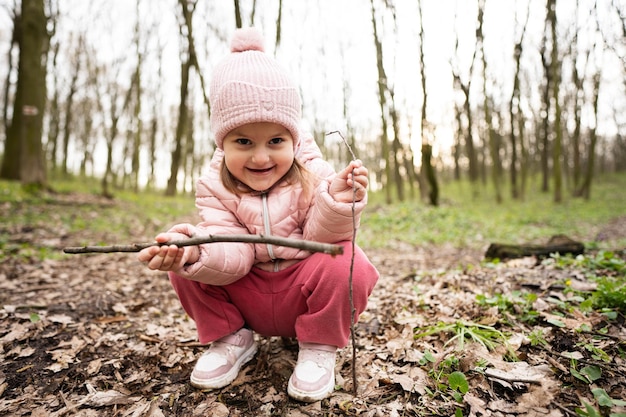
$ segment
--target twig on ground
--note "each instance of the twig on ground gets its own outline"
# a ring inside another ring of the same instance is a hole
[[[154,246],[173,245],[180,247],[189,246],[193,246],[207,243],[226,242],[263,243],[295,248],[313,252],[319,252],[334,255],[343,254],[343,247],[339,245],[274,236],[258,235],[233,234],[231,235],[216,235],[198,236],[183,240],[171,241],[163,243],[143,243],[127,245],[97,246],[67,247],[63,249],[63,253],[74,254],[97,253],[130,252],[138,252],[146,248]]]

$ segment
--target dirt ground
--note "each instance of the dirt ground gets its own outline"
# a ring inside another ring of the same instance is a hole
[[[623,315],[612,321],[597,313],[582,315],[576,310],[563,314],[557,303],[572,297],[564,283],[582,290],[593,286],[580,271],[558,268],[554,263],[525,258],[498,264],[481,264],[482,253],[443,247],[423,248],[400,246],[394,249],[367,251],[382,276],[355,331],[356,361],[352,359],[353,346],[341,351],[336,365],[337,389],[329,399],[309,405],[289,399],[285,388],[297,355],[295,342],[278,338],[259,338],[260,350],[231,386],[218,391],[202,392],[191,387],[187,381],[194,362],[205,348],[196,343],[194,325],[184,314],[164,273],[150,272],[130,254],[67,255],[35,263],[22,256],[9,258],[0,265],[0,416],[326,416],[404,416],[449,415],[488,416],[560,416],[593,415],[576,413],[584,401],[599,409],[602,415],[626,413],[624,406],[598,407],[591,389],[602,388],[613,399],[626,399],[626,332]],[[453,334],[443,332],[416,339],[415,333],[440,322],[479,324],[507,330],[508,351],[503,344],[489,350],[476,343],[447,343]],[[532,327],[495,306],[479,306],[477,294],[514,294],[520,290],[537,294],[533,307],[542,316]],[[2,226],[14,238],[60,248],[72,245],[73,236],[58,238],[54,234],[20,225]],[[470,387],[458,402],[444,370],[446,364],[465,373]],[[602,369],[602,377],[588,384],[572,376],[571,369],[588,365]],[[621,229],[626,234],[626,220],[606,227],[607,235]],[[527,335],[540,333],[546,343],[533,344]],[[598,358],[588,344],[601,348],[609,358]],[[357,377],[357,392],[354,396],[353,363]],[[512,350],[517,361],[510,360]]]

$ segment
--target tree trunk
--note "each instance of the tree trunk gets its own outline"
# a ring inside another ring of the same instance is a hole
[[[20,140],[19,135],[11,133],[11,125],[8,112],[10,105],[11,75],[14,69],[13,52],[15,45],[19,48],[22,29],[22,16],[15,3],[13,11],[13,27],[11,43],[7,55],[8,68],[3,95],[3,105],[2,114],[5,140],[3,158],[0,170],[0,178],[12,180],[19,180],[19,163],[18,158],[20,151]],[[15,110],[15,101],[12,105]]]
[[[20,31],[18,36],[20,48],[18,70],[18,77],[12,122],[8,132],[1,176],[8,179],[19,179],[23,185],[29,188],[39,189],[47,186],[47,179],[42,141],[42,128],[46,97],[46,56],[49,40],[46,26],[47,20],[44,11],[44,4],[43,0],[22,1],[21,10],[21,22]],[[7,161],[17,161],[17,166]]]
[[[275,47],[275,51],[278,50],[281,41],[282,27],[282,21],[283,1],[279,0],[278,5],[278,13],[276,23],[276,30]]]
[[[402,163],[400,161],[404,159],[402,145],[399,138],[400,134],[399,121],[398,115],[395,104],[395,96],[393,90],[388,90],[390,98],[390,114],[392,122],[392,128],[394,135],[392,143],[392,157],[393,163],[394,181],[396,188],[396,193],[398,200],[402,202],[405,200],[404,187],[404,181],[401,172]]]
[[[426,187],[427,187],[429,203],[434,206],[438,206],[439,189],[437,181],[434,167],[432,163],[432,146],[423,142],[421,151],[422,155],[422,175],[425,179]]]
[[[175,143],[171,158],[170,176],[167,185],[165,195],[170,196],[174,196],[177,190],[178,176],[179,171],[183,163],[182,159],[183,153],[183,143],[189,112],[187,100],[190,71],[195,56],[193,53],[192,44],[188,43],[188,49],[182,56],[186,55],[181,64],[181,82],[179,96],[180,96],[178,118],[175,136]],[[180,24],[180,35],[186,38],[185,33],[190,34],[192,30],[192,17],[195,5],[195,2],[190,3],[185,0],[178,0],[182,10],[182,16],[183,20]]]
[[[237,29],[238,28],[242,28],[243,22],[242,24],[241,12],[240,3],[239,5],[239,0],[234,0],[235,21]]]
[[[542,93],[542,105],[541,114],[546,115],[539,118],[542,122],[541,127],[541,135],[537,143],[537,148],[540,154],[540,159],[542,179],[541,192],[549,192],[549,161],[550,139],[550,132],[549,115],[551,111],[551,96],[550,92],[552,87],[553,82],[551,69],[547,55],[547,36],[548,16],[546,19],[546,27],[542,41],[541,52],[541,57],[545,78],[545,84]]]
[[[371,0],[371,9],[375,48],[376,48],[378,76],[378,91],[381,116],[382,129],[381,136],[381,156],[384,166],[384,174],[382,179],[382,183],[385,193],[386,203],[390,205],[392,201],[390,185],[389,183],[391,176],[390,155],[387,130],[386,101],[387,78],[385,72],[383,64],[383,57],[382,44],[378,36],[378,31],[377,26],[375,9],[373,0]]]
[[[142,77],[143,53],[141,47],[141,34],[139,22],[140,17],[138,2],[136,7],[137,19],[135,26],[136,57],[137,61],[134,76],[134,83],[135,87],[134,94],[134,103],[133,114],[134,130],[132,133],[131,156],[131,187],[136,194],[139,190],[140,153],[143,128],[143,123],[141,115],[142,107],[142,94],[143,92]]]
[[[427,79],[425,66],[423,13],[421,6],[421,1],[418,1],[419,23],[419,33],[420,45],[419,49],[420,77],[423,96],[421,107],[421,151],[422,155],[421,168],[422,171],[420,184],[427,188],[426,193],[430,202],[434,206],[438,206],[438,186],[436,176],[436,171],[432,165],[432,145],[429,141],[431,127],[427,115],[428,96],[427,91]],[[458,161],[458,155],[455,148],[455,153],[454,157],[455,163],[455,178],[459,180],[460,176]],[[428,155],[423,154],[428,151]]]
[[[53,92],[48,104],[48,131],[46,149],[47,159],[51,165],[50,167],[54,173],[56,168],[58,149],[58,139],[60,132],[60,113],[58,77],[57,59],[60,46],[58,42],[55,42],[52,48],[52,58],[51,69],[52,71],[51,82],[53,86]]]
[[[81,64],[82,60],[77,51],[77,55],[74,56],[75,62],[74,61],[73,71],[70,82],[69,89],[65,102],[64,116],[65,116],[63,129],[62,154],[61,168],[62,174],[66,176],[70,172],[68,171],[69,143],[72,130],[73,104],[74,96],[77,90],[77,85],[78,79],[81,69]],[[79,41],[79,51],[82,50],[83,41],[81,37]]]
[[[548,17],[551,27],[551,34],[552,46],[550,67],[551,77],[553,81],[552,86],[552,100],[554,103],[554,139],[552,159],[553,165],[554,195],[554,202],[559,204],[562,200],[562,172],[561,168],[562,146],[562,140],[563,134],[561,120],[561,110],[559,94],[560,84],[560,63],[558,55],[557,23],[556,10],[556,0],[548,0]]]
[[[488,77],[487,70],[487,62],[485,52],[483,34],[483,18],[484,14],[485,0],[478,1],[478,27],[476,31],[477,41],[477,46],[480,50],[483,74],[483,109],[485,117],[485,121],[487,138],[492,163],[491,172],[491,176],[496,196],[496,203],[502,203],[501,180],[501,163],[499,154],[500,150],[499,141],[494,132],[491,110],[491,105],[487,88]]]
[[[581,114],[581,110],[583,106],[584,89],[583,88],[584,77],[579,74],[577,63],[575,62],[572,66],[572,78],[575,89],[574,94],[573,119],[574,117],[574,131],[572,134],[572,153],[573,170],[572,174],[573,180],[573,188],[575,191],[579,189],[581,182],[582,175],[581,160]],[[577,59],[578,52],[576,47],[572,54],[572,58]],[[589,58],[589,54],[587,54],[587,59]]]
[[[523,114],[521,106],[520,80],[521,64],[521,57],[523,49],[523,42],[530,13],[530,6],[528,6],[526,14],[526,19],[522,28],[520,36],[514,47],[514,53],[515,69],[513,83],[513,88],[509,104],[511,155],[510,177],[511,187],[511,195],[513,199],[520,199],[522,195],[519,184],[518,177],[518,170],[522,169],[518,156],[518,147],[523,149],[523,137],[522,133],[523,121]]]
[[[467,82],[463,83],[460,71],[456,70],[452,62],[451,64],[454,83],[464,96],[464,101],[462,107],[466,117],[467,123],[465,127],[463,136],[465,143],[465,149],[469,163],[469,178],[472,185],[472,192],[475,198],[479,192],[476,187],[480,174],[478,155],[473,138],[473,121],[471,109],[470,95],[473,72],[478,47],[476,45],[471,61]],[[457,32],[457,37],[455,45],[455,56],[459,56],[459,41]]]
[[[596,148],[597,142],[597,136],[596,127],[598,123],[598,103],[601,75],[597,72],[594,76],[593,101],[593,108],[595,120],[594,126],[590,131],[590,140],[587,155],[587,164],[583,181],[577,193],[577,195],[582,197],[587,200],[589,200],[591,196],[591,186],[594,173]]]

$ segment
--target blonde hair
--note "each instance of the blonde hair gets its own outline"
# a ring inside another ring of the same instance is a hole
[[[302,184],[303,196],[309,197],[315,187],[319,182],[320,178],[315,175],[305,167],[295,158],[294,161],[288,172],[275,184],[276,185],[284,181],[288,185],[293,185],[298,183]],[[227,190],[238,196],[244,194],[253,192],[253,190],[248,187],[232,175],[226,166],[224,160],[222,160],[220,175],[221,182]]]

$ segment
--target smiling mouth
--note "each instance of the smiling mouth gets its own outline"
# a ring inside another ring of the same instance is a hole
[[[272,167],[268,168],[260,169],[258,169],[249,168],[247,169],[253,173],[256,173],[261,174],[269,172],[274,168]]]

